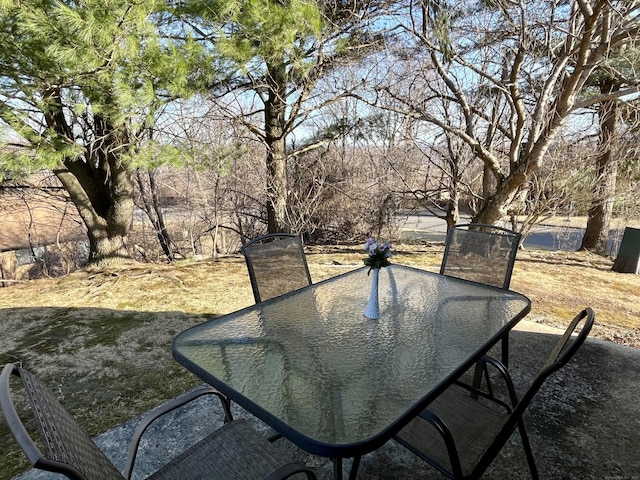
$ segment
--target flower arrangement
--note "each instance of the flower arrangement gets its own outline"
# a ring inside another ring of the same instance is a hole
[[[366,241],[364,245],[364,250],[368,252],[368,256],[363,260],[365,265],[370,267],[367,273],[368,275],[374,267],[377,269],[388,266],[392,263],[388,260],[394,253],[392,245],[390,242],[379,242],[370,237]]]

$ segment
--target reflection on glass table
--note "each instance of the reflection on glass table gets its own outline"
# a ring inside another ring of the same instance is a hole
[[[360,456],[380,447],[413,418],[431,401],[494,345],[507,336],[510,329],[530,311],[530,301],[518,293],[399,265],[383,268],[380,274],[380,319],[372,320],[363,316],[370,280],[365,267],[269,300],[188,329],[174,338],[173,355],[178,362],[306,451],[334,459],[335,478],[342,478],[342,458],[354,458],[350,477],[355,478]]]

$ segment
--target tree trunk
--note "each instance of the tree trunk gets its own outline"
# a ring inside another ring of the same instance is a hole
[[[269,67],[269,87],[268,96],[265,106],[265,140],[267,148],[266,158],[267,172],[267,209],[268,233],[289,232],[287,217],[288,201],[287,158],[285,133],[286,125],[286,94],[285,90],[286,80],[285,64],[273,65],[272,63]]]
[[[173,249],[173,243],[165,222],[163,213],[158,198],[154,172],[150,170],[146,171],[149,184],[149,189],[147,189],[145,179],[143,179],[139,168],[136,172],[136,177],[144,209],[147,216],[153,226],[162,249],[169,262],[175,261],[175,255]]]
[[[450,198],[447,204],[445,215],[445,219],[447,226],[447,233],[459,220],[459,209],[458,207],[460,199],[460,192],[456,189],[452,189],[450,193]]]
[[[486,203],[488,199],[492,196],[495,190],[496,180],[491,169],[485,164],[483,167],[482,186],[482,193],[483,203]]]
[[[121,166],[113,163],[108,176],[105,172],[78,161],[70,161],[65,163],[68,168],[54,171],[64,186],[87,228],[89,243],[89,264],[107,264],[130,260],[130,255],[127,248],[128,233],[133,219],[134,203],[134,188],[132,172]]]
[[[516,171],[507,177],[497,185],[494,193],[485,202],[480,212],[473,218],[472,222],[493,225],[508,217],[508,211],[521,186],[526,182],[527,175]],[[532,164],[537,166],[537,162],[525,161],[517,167],[524,169]]]
[[[600,153],[596,166],[596,176],[594,182],[591,206],[588,213],[587,227],[580,246],[580,250],[588,250],[603,256],[607,254],[610,226],[616,194],[616,187],[618,163],[612,152],[612,141],[615,136],[618,116],[618,104],[616,100],[608,100],[600,104],[599,111],[600,133],[599,137]],[[618,90],[616,84],[611,81],[606,81],[601,87],[601,93],[609,93]]]
[[[460,156],[455,154],[451,149],[449,150],[451,157],[450,164],[450,172],[451,174],[449,182],[450,182],[448,189],[449,197],[446,208],[445,215],[446,225],[447,232],[456,224],[458,223],[460,217],[459,212],[459,208],[461,195],[460,166]]]
[[[131,152],[132,146],[126,126],[116,126],[105,116],[96,113],[92,118],[91,136],[94,140],[84,146],[82,156],[64,159],[60,167],[53,172],[61,182],[87,228],[89,244],[89,263],[98,264],[105,264],[123,261],[131,258],[127,248],[128,233],[132,223],[134,207],[134,189],[133,174],[127,167],[123,157]],[[72,139],[72,127],[68,125],[62,104],[60,88],[52,88],[45,95],[53,106],[44,114],[47,125],[63,138]]]

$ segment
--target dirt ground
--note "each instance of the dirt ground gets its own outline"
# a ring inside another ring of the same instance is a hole
[[[151,312],[176,311],[193,314],[224,314],[254,303],[244,261],[241,254],[224,257],[186,260],[173,265],[159,264],[125,264],[104,269],[88,268],[62,277],[20,282],[9,288],[0,289],[0,308],[45,306],[73,308],[92,307]],[[568,317],[588,305],[599,313],[597,335],[601,338],[626,345],[640,346],[640,275],[614,272],[612,259],[584,252],[521,250],[517,257],[510,288],[529,297],[533,303],[529,319],[553,325],[555,319]],[[359,246],[314,246],[307,249],[307,257],[313,281],[319,281],[362,265],[363,253]],[[443,244],[397,245],[393,262],[438,272],[443,250]]]

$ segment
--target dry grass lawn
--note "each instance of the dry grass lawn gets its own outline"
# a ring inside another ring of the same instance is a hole
[[[59,391],[64,402],[94,436],[197,384],[198,380],[174,362],[169,351],[172,336],[189,326],[252,304],[253,299],[244,261],[239,254],[228,258],[184,261],[173,265],[134,264],[105,269],[86,269],[61,278],[42,279],[0,289],[0,363],[19,360]],[[569,319],[588,304],[597,314],[594,336],[640,348],[640,275],[615,273],[611,270],[612,260],[582,252],[553,252],[526,250],[519,252],[511,284],[512,289],[528,296],[532,301],[531,320],[552,324]],[[363,254],[359,247],[313,247],[307,251],[312,278],[315,282],[361,266]],[[396,245],[397,254],[391,261],[435,271],[439,268],[443,246]],[[8,479],[27,467],[4,425],[0,421],[0,449],[3,453],[0,479]]]

